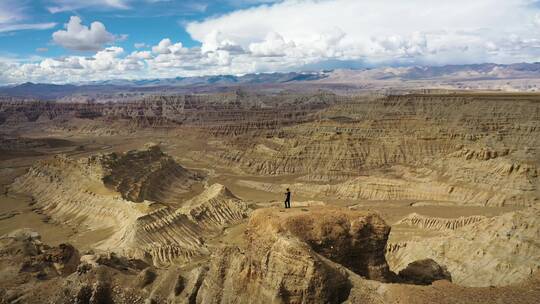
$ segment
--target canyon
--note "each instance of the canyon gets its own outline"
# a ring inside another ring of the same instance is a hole
[[[540,140],[540,95],[533,93],[483,92],[423,92],[385,94],[379,92],[347,94],[320,90],[310,92],[284,91],[258,93],[240,88],[219,93],[126,95],[119,100],[77,97],[46,100],[30,97],[0,97],[0,303],[472,303],[535,303],[540,296],[540,188],[538,151]],[[292,191],[292,209],[282,208],[286,188]]]

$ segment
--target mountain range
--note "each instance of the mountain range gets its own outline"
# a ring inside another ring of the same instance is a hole
[[[368,69],[349,70],[343,69],[312,72],[262,73],[238,76],[232,75],[223,75],[192,77],[183,77],[130,80],[126,79],[119,79],[68,84],[33,83],[29,82],[17,85],[0,87],[0,96],[4,96],[49,99],[58,99],[74,95],[87,95],[91,96],[121,93],[139,93],[144,94],[161,92],[178,93],[200,93],[226,91],[236,87],[259,89],[296,89],[317,87],[332,90],[371,90],[400,88],[416,89],[420,88],[473,89],[525,91],[536,91],[540,86],[540,61],[535,63],[497,64],[492,63],[463,65],[396,67],[383,67]]]

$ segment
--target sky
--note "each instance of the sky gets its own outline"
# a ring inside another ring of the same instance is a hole
[[[146,79],[208,75],[295,71],[315,71],[319,69],[458,64],[540,62],[540,0],[268,0],[83,0],[0,0],[0,85],[26,82],[67,83],[115,79]]]

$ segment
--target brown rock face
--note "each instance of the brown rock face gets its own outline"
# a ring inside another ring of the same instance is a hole
[[[345,300],[349,292],[350,286],[346,274],[341,270],[335,268],[329,263],[314,254],[305,244],[297,242],[297,240],[286,238],[279,238],[273,245],[266,259],[262,259],[260,264],[256,264],[254,269],[259,270],[259,273],[263,289],[277,291],[277,295],[285,302],[292,303],[337,303]]]
[[[273,242],[265,244],[255,243],[245,252],[235,247],[227,247],[215,253],[205,278],[197,293],[196,302],[201,303],[340,303],[347,299],[351,287],[346,272],[333,266],[333,265],[316,254],[304,243],[293,237],[280,236]]]
[[[133,150],[123,154],[112,153],[103,156],[99,161],[104,170],[104,175],[102,179],[106,186],[113,189],[121,194],[124,199],[136,202],[141,202],[145,200],[150,200],[160,202],[168,196],[164,190],[173,187],[181,189],[186,188],[203,178],[187,170],[175,162],[173,158],[163,153],[158,146],[151,146],[146,150]]]
[[[427,285],[431,284],[435,281],[440,280],[446,280],[451,281],[451,275],[444,266],[441,266],[431,259],[425,259],[410,263],[406,268],[400,271],[398,275],[403,282],[411,283],[412,284]]]
[[[214,254],[205,277],[197,294],[197,303],[341,303],[347,299],[351,289],[350,274],[336,262],[357,273],[372,279],[386,280],[391,277],[384,256],[384,249],[390,229],[378,215],[371,213],[355,211],[343,208],[317,207],[309,211],[305,209],[300,210],[261,209],[254,212],[250,218],[246,232],[247,246],[245,250],[235,247],[225,247]]]
[[[371,279],[386,281],[392,279],[384,255],[384,251],[390,230],[389,226],[377,215],[372,213],[327,207],[317,207],[309,212],[301,211],[294,211],[280,212],[275,209],[256,210],[251,218],[248,236],[251,242],[257,244],[258,240],[281,234],[292,235],[308,245],[317,253],[352,270],[356,273]]]

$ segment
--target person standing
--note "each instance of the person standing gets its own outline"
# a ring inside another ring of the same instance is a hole
[[[291,193],[289,188],[287,188],[286,191],[285,196],[286,194],[285,203],[285,208],[291,208],[290,205],[291,197]]]

